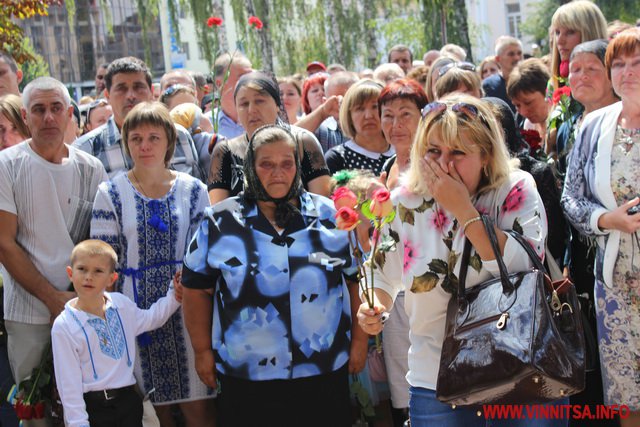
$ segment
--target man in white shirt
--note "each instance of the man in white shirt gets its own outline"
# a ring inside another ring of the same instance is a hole
[[[18,384],[31,374],[33,369],[39,365],[43,351],[50,341],[50,323],[63,309],[64,303],[75,295],[68,291],[69,283],[65,268],[69,263],[69,255],[74,245],[88,237],[92,203],[99,184],[108,178],[104,168],[97,159],[64,143],[64,135],[73,110],[67,89],[62,83],[50,77],[41,77],[28,84],[24,90],[22,115],[32,134],[32,138],[0,152],[0,261],[3,265],[5,323],[8,334],[9,361],[14,378]],[[47,420],[24,420],[23,427],[46,426]]]

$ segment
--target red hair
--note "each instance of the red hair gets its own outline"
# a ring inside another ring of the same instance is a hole
[[[414,80],[405,78],[403,79],[395,80],[386,85],[378,97],[378,106],[380,116],[382,105],[383,105],[397,99],[408,99],[414,102],[420,111],[428,102],[427,96],[423,88]]]
[[[329,76],[329,74],[320,72],[321,73],[316,73],[307,78],[304,82],[302,90],[302,103],[303,111],[307,114],[311,113],[311,108],[308,101],[308,93],[312,86],[319,84],[324,87],[324,83]]]
[[[640,29],[636,28],[630,28],[619,33],[608,45],[605,56],[605,64],[609,79],[611,79],[611,70],[612,62],[621,56],[629,56],[635,54],[636,50],[640,48]]]

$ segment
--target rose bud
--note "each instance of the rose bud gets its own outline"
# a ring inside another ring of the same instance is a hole
[[[343,207],[348,207],[352,208],[356,206],[358,202],[357,196],[350,190],[346,187],[340,187],[335,190],[332,196],[332,200],[334,201],[335,208],[339,209]]]
[[[359,214],[353,209],[347,206],[339,208],[335,216],[336,218],[336,224],[337,228],[341,230],[350,231],[354,229],[358,224],[360,222],[359,218]]]
[[[34,407],[33,416],[34,419],[40,419],[44,418],[45,414],[45,405],[43,401],[36,403]]]
[[[370,211],[375,217],[380,218],[385,218],[393,211],[394,207],[390,197],[390,192],[385,188],[380,188],[373,193],[371,202],[369,207]]]

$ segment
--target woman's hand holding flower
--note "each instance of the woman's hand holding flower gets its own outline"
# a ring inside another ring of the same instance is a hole
[[[380,333],[383,329],[382,314],[386,311],[386,307],[380,304],[375,305],[374,308],[370,308],[368,302],[364,302],[359,307],[357,315],[359,325],[367,334],[376,335]]]

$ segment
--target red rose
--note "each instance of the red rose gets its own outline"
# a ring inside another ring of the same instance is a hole
[[[380,188],[374,192],[372,196],[372,200],[369,209],[373,215],[379,218],[384,218],[388,216],[393,210],[393,204],[390,198],[390,192],[385,188]]]
[[[521,129],[520,132],[523,137],[529,146],[530,148],[530,152],[532,153],[536,151],[541,148],[542,139],[538,131],[534,130],[527,130]]]
[[[254,16],[250,16],[248,20],[248,24],[252,27],[254,27],[259,30],[260,30],[263,28],[263,24],[261,20],[258,17]]]
[[[358,224],[360,222],[359,218],[359,214],[353,209],[349,207],[341,207],[337,212],[335,216],[336,220],[336,224],[337,228],[341,230],[350,231],[354,229]]]
[[[332,196],[336,210],[342,207],[348,207],[353,208],[358,204],[358,199],[356,195],[350,190],[346,187],[340,187],[335,190]]]
[[[45,412],[45,405],[42,401],[35,404],[33,414],[33,418],[36,419],[40,419],[44,418]]]
[[[553,92],[552,101],[554,105],[558,104],[562,99],[562,96],[567,96],[568,98],[571,94],[571,90],[569,86],[564,86],[557,89]]]
[[[207,25],[210,27],[217,26],[221,26],[223,23],[223,19],[219,17],[218,17],[213,16],[209,17],[207,21]]]

